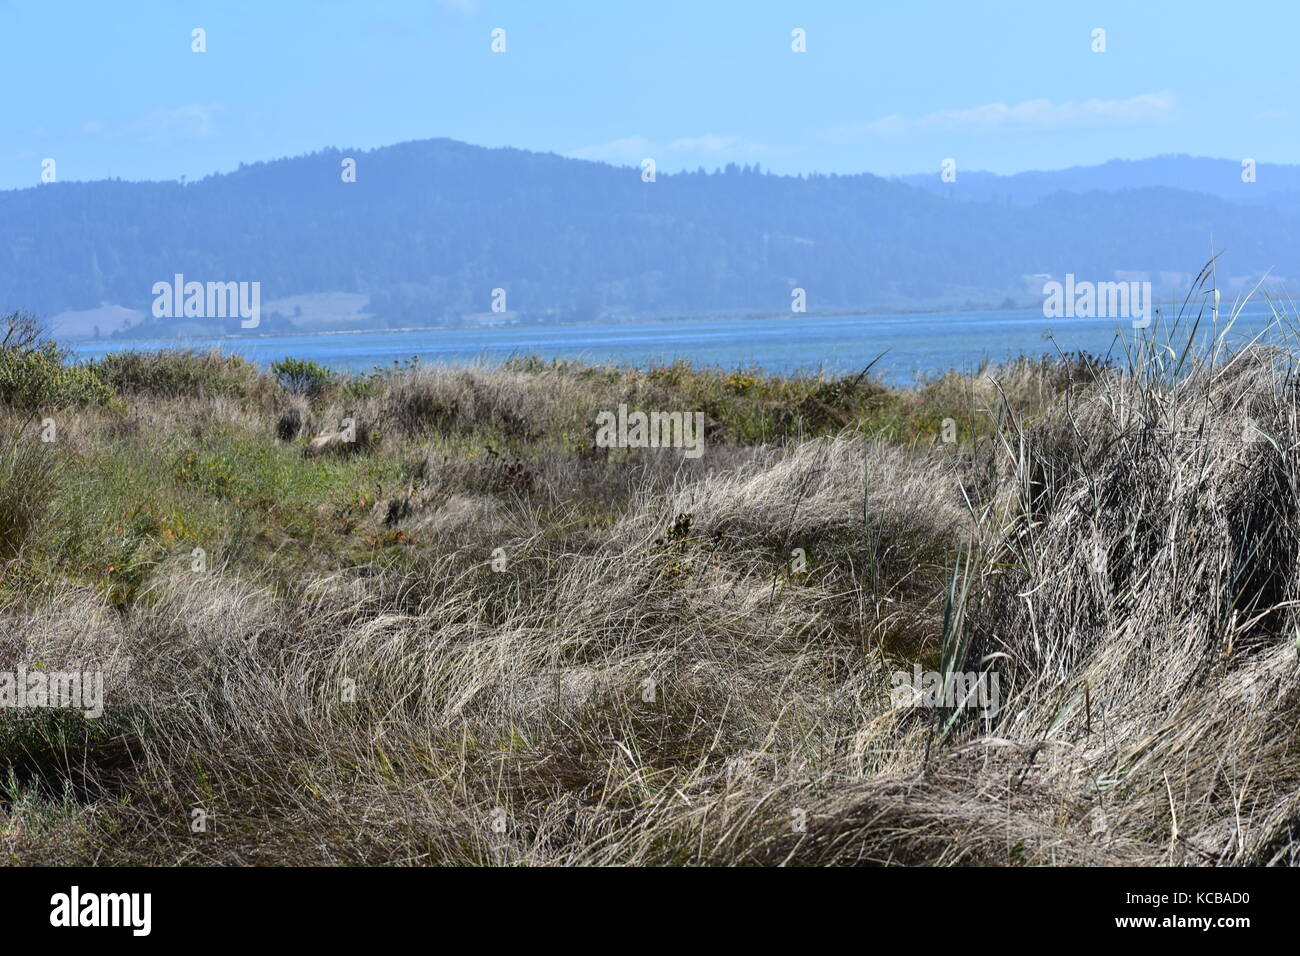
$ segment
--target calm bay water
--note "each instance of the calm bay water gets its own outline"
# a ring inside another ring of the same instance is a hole
[[[629,323],[294,335],[247,338],[199,338],[80,344],[71,347],[80,358],[91,358],[122,349],[219,348],[262,364],[287,356],[311,359],[338,370],[364,371],[418,355],[423,364],[459,364],[477,361],[496,362],[522,355],[639,365],[685,359],[696,365],[732,367],[752,365],[771,371],[818,370],[841,373],[859,370],[885,351],[874,370],[893,384],[909,384],[918,375],[976,367],[984,359],[997,362],[1022,353],[1032,355],[1084,349],[1098,354],[1123,353],[1116,335],[1136,336],[1128,319],[1045,319],[1039,310],[855,316],[792,315],[788,317],[753,319],[702,319]],[[1245,311],[1233,328],[1233,341],[1252,335],[1264,326],[1267,314],[1263,306]],[[1163,338],[1158,319],[1153,327],[1159,340]]]

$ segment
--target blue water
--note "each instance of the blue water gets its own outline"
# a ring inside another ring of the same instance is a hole
[[[685,359],[696,365],[733,367],[753,365],[771,371],[818,370],[840,373],[860,370],[883,352],[873,371],[894,384],[908,384],[919,375],[977,367],[983,359],[998,361],[1023,353],[1033,356],[1060,351],[1123,352],[1115,336],[1136,337],[1128,319],[1046,319],[1036,310],[884,315],[819,316],[806,314],[777,318],[673,320],[628,323],[346,333],[82,343],[71,347],[79,357],[94,358],[110,351],[185,347],[205,350],[215,346],[262,364],[287,356],[311,359],[339,370],[364,371],[418,355],[423,364],[455,364],[477,361],[496,362],[522,355],[639,365]],[[1234,340],[1253,334],[1265,325],[1267,313],[1263,306],[1245,311],[1233,328]],[[1158,340],[1165,337],[1158,318],[1152,328]]]

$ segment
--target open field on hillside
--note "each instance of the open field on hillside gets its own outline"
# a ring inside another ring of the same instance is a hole
[[[1188,353],[1138,337],[1118,363],[1059,354],[887,390],[868,373],[833,379],[692,368],[613,369],[525,360],[494,368],[397,367],[347,379],[292,361],[270,373],[222,355],[124,354],[76,367],[14,323],[0,353],[0,673],[101,673],[103,715],[52,706],[0,707],[0,860],[21,864],[1300,864],[1300,429],[1295,352],[1278,347]],[[704,414],[703,453],[597,444],[597,417],[619,409]],[[929,672],[997,688],[993,706],[911,692],[898,676]]]

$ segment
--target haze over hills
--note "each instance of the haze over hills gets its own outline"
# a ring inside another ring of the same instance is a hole
[[[871,175],[790,177],[733,165],[712,173],[662,174],[645,183],[639,169],[434,138],[367,151],[335,150],[256,164],[194,182],[65,182],[0,193],[0,307],[58,317],[66,335],[114,334],[238,333],[239,319],[151,319],[152,285],[182,273],[187,281],[260,281],[264,333],[276,330],[457,325],[490,319],[546,322],[670,315],[789,313],[793,288],[805,289],[809,312],[1030,304],[1040,300],[1030,276],[1074,274],[1084,279],[1150,278],[1158,295],[1175,295],[1212,252],[1222,250],[1220,282],[1229,292],[1271,270],[1277,282],[1300,273],[1300,250],[1294,241],[1300,221],[1300,167],[1261,165],[1256,184],[1241,183],[1239,162],[1175,157],[1005,177],[958,171],[957,183],[942,183],[938,175],[890,180]],[[505,289],[507,314],[492,314],[493,289]],[[343,158],[356,158],[356,182],[342,181]]]
[[[1176,155],[1167,155],[1138,160],[1113,160],[1096,166],[1080,166],[1050,171],[1029,171],[1011,175],[1001,175],[979,171],[958,171],[956,183],[943,182],[938,174],[925,173],[898,177],[899,181],[937,194],[970,201],[998,201],[1031,204],[1060,191],[1079,192],[1153,188],[1171,188],[1206,194],[1233,201],[1263,203],[1276,206],[1280,200],[1290,203],[1292,212],[1300,208],[1294,205],[1300,194],[1300,167],[1256,162],[1251,173],[1253,180],[1243,179],[1243,161]]]

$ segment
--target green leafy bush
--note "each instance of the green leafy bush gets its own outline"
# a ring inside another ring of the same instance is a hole
[[[67,363],[67,353],[51,341],[41,340],[40,331],[34,319],[22,313],[14,312],[0,321],[4,334],[0,342],[0,404],[22,410],[50,409],[81,405],[107,403],[113,395],[91,366]]]
[[[287,357],[271,363],[271,370],[283,388],[290,392],[311,397],[321,394],[332,379],[332,372],[313,360]]]

